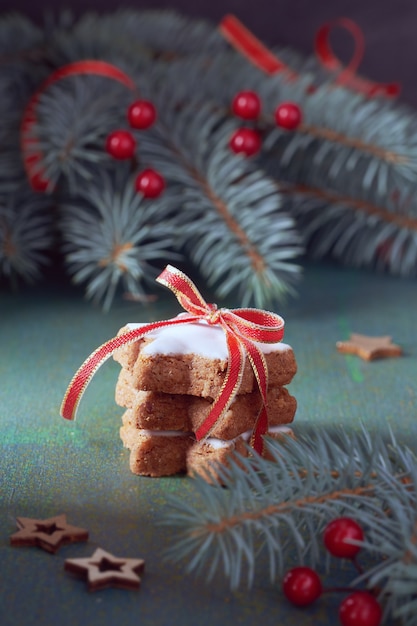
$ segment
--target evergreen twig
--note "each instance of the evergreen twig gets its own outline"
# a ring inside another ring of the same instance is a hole
[[[368,98],[332,84],[332,76],[319,67],[318,63],[291,50],[276,50],[298,77],[290,77],[287,72],[265,75],[229,46],[213,24],[204,20],[191,20],[172,11],[123,10],[103,15],[88,13],[76,19],[65,16],[41,29],[19,15],[4,15],[0,21],[0,87],[4,96],[0,105],[0,198],[16,192],[24,176],[20,146],[20,120],[30,96],[50,73],[67,62],[90,58],[114,63],[137,83],[137,94],[98,76],[68,78],[50,86],[39,99],[37,124],[32,129],[43,155],[42,166],[50,183],[48,191],[59,205],[64,194],[73,204],[80,193],[94,193],[102,172],[112,166],[104,150],[106,134],[117,127],[126,127],[125,111],[132,97],[149,97],[158,108],[158,127],[138,134],[138,165],[157,167],[169,182],[160,205],[163,211],[176,212],[182,238],[174,242],[161,266],[180,248],[223,298],[238,286],[240,302],[265,307],[292,290],[300,271],[295,259],[305,251],[317,257],[330,256],[349,265],[370,267],[405,275],[415,275],[417,266],[417,114],[403,105],[380,98]],[[233,117],[229,106],[236,92],[253,88],[263,100],[263,112],[258,124],[264,141],[260,156],[246,160],[229,153],[229,135],[244,122]],[[304,119],[297,131],[289,132],[275,127],[273,114],[277,104],[290,100],[300,105]],[[84,248],[83,262],[93,261]],[[8,275],[1,264],[0,275]]]
[[[252,454],[251,458],[240,458],[227,469],[218,467],[222,484],[199,477],[193,479],[193,502],[170,498],[171,509],[163,523],[173,528],[173,540],[166,557],[172,560],[185,562],[187,571],[202,574],[208,579],[222,569],[233,589],[245,581],[250,587],[253,583],[256,569],[261,554],[266,554],[271,582],[284,574],[289,555],[296,549],[300,564],[316,565],[323,561],[322,532],[328,522],[341,515],[350,515],[361,525],[365,533],[364,549],[380,560],[355,581],[379,589],[380,596],[392,614],[404,618],[407,625],[415,624],[416,585],[417,581],[416,542],[417,463],[411,451],[397,442],[392,433],[371,435],[363,428],[358,434],[339,429],[332,432],[323,431],[287,440],[284,444],[268,439],[271,461]]]
[[[77,198],[72,197],[61,203],[61,223],[64,239],[65,259],[75,283],[87,283],[86,296],[97,302],[102,302],[104,310],[109,309],[119,286],[132,296],[143,297],[146,282],[157,275],[157,270],[153,265],[158,259],[167,258],[177,259],[178,255],[171,252],[176,233],[172,220],[157,203],[144,200],[141,195],[135,193],[129,170],[122,166],[111,173],[102,173],[98,189],[89,188],[81,190]]]

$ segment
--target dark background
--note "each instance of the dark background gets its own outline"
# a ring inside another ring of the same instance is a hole
[[[41,3],[34,0],[0,0],[0,12],[21,11],[38,22],[42,21],[45,10],[51,10],[55,13],[64,8],[70,8],[77,15],[90,10],[103,12],[128,7],[139,9],[157,9],[170,8],[192,17],[208,18],[217,23],[226,13],[233,13],[267,44],[292,47],[305,54],[312,54],[314,34],[320,25],[332,18],[344,16],[355,20],[364,31],[366,42],[365,55],[359,72],[375,81],[388,82],[399,81],[402,85],[400,101],[409,103],[417,109],[417,0],[175,0],[141,0],[121,2],[114,0],[47,0]],[[333,33],[332,42],[335,48],[347,61],[352,50],[352,42],[342,30]]]

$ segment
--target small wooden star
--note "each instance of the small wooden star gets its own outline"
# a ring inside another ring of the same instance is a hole
[[[402,355],[402,349],[397,345],[393,344],[390,336],[372,337],[364,335],[352,333],[348,341],[339,341],[336,345],[337,349],[342,353],[355,354],[363,359],[368,361],[380,358],[397,357]]]
[[[124,558],[117,557],[98,547],[91,557],[85,558],[66,559],[64,567],[68,571],[86,578],[89,590],[92,591],[100,590],[109,587],[114,587],[128,589],[138,589],[141,583],[141,579],[138,574],[142,573],[146,562],[142,559]]]
[[[49,552],[54,553],[63,545],[70,543],[83,542],[88,540],[88,531],[82,528],[76,527],[67,523],[65,514],[61,514],[44,520],[22,517],[18,517],[16,520],[19,530],[10,537],[11,545],[18,547],[27,546],[37,546]]]

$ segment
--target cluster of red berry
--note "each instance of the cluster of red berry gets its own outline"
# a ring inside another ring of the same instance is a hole
[[[249,157],[258,153],[261,148],[261,136],[258,129],[243,127],[236,130],[232,135],[229,142],[230,149],[237,154],[241,153]],[[245,120],[254,121],[258,119],[260,115],[262,107],[261,100],[256,92],[252,91],[242,91],[237,93],[232,102],[231,108],[233,113],[237,116]],[[276,125],[287,130],[294,130],[301,124],[302,118],[301,108],[296,104],[292,102],[285,102],[276,107],[274,114],[274,118]]]
[[[364,538],[364,534],[360,525],[354,520],[348,517],[341,517],[332,521],[326,526],[323,537],[325,548],[335,557],[350,559],[354,561],[361,547],[349,542],[352,540],[362,542]],[[374,595],[368,591],[357,590],[350,593],[342,602],[339,609],[339,616],[342,626],[379,626],[382,619],[382,609]],[[316,571],[308,567],[297,567],[288,571],[283,581],[283,591],[288,600],[298,606],[306,606],[314,602],[326,591],[346,591],[346,589],[324,589],[319,576]]]
[[[107,137],[106,142],[106,151],[114,158],[118,160],[132,159],[135,154],[137,144],[135,138],[131,132],[123,129],[112,131]],[[139,130],[145,130],[151,127],[155,122],[157,115],[155,107],[152,102],[145,100],[137,100],[129,106],[127,113],[127,117],[130,127]],[[151,168],[147,168],[138,174],[135,180],[135,187],[136,191],[142,193],[145,198],[155,198],[161,195],[165,188],[165,180],[159,172]]]

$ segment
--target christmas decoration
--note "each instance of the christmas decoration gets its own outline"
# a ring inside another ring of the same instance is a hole
[[[143,130],[151,127],[155,122],[157,115],[156,110],[152,102],[145,100],[138,100],[130,105],[127,115],[128,121],[132,128]]]
[[[355,333],[351,333],[349,341],[339,341],[336,345],[338,351],[342,353],[354,354],[367,361],[381,358],[398,357],[402,355],[402,351],[401,347],[393,343],[391,336],[372,337]]]
[[[279,576],[283,578],[285,595],[296,603],[318,600],[320,586],[316,576],[316,568],[323,565],[323,536],[336,522],[336,530],[341,528],[340,518],[344,518],[344,529],[358,526],[363,530],[364,540],[356,542],[363,552],[366,569],[356,572],[349,589],[321,589],[322,593],[331,591],[350,592],[340,605],[345,625],[358,624],[379,623],[381,611],[407,626],[415,625],[417,548],[415,544],[417,481],[417,462],[412,452],[397,442],[391,432],[369,434],[364,428],[357,434],[338,429],[330,433],[323,430],[301,434],[280,444],[271,440],[267,443],[272,460],[266,460],[253,453],[251,458],[239,458],[229,469],[221,468],[223,487],[208,484],[201,478],[194,479],[193,500],[184,505],[183,499],[171,497],[171,510],[161,523],[168,525],[173,532],[173,541],[166,558],[184,563],[188,572],[200,573],[208,580],[221,568],[234,588],[245,582],[250,587],[254,583],[255,570],[260,577],[258,557],[265,555],[267,572],[273,584]],[[296,553],[300,565],[286,573],[286,561]],[[333,539],[330,545],[338,551],[345,542]]]
[[[314,602],[322,593],[322,586],[321,581],[318,575],[312,568],[304,567],[297,567],[289,571],[285,576],[283,582],[283,592],[287,599],[297,606],[306,606]]]
[[[135,187],[136,191],[142,193],[145,198],[155,198],[161,195],[165,188],[165,182],[162,176],[155,170],[148,168],[137,175],[135,182]]]
[[[259,117],[261,110],[261,102],[258,95],[254,91],[238,92],[232,102],[232,112],[236,115],[247,120],[254,120]]]
[[[230,143],[229,144],[232,151],[237,154],[241,153],[248,157],[253,156],[258,153],[261,147],[261,139],[259,134],[256,130],[248,128],[240,128],[234,132],[230,139]]]
[[[324,530],[324,544],[327,550],[334,556],[342,558],[354,558],[360,550],[360,546],[351,542],[351,540],[363,542],[364,536],[362,529],[354,519],[347,517],[342,517],[331,521]]]
[[[66,559],[64,566],[66,570],[79,576],[86,578],[89,591],[95,591],[110,587],[132,590],[140,589],[141,579],[139,575],[144,571],[145,563],[144,559],[117,557],[101,548],[97,548],[91,556],[86,558],[74,558]]]
[[[342,626],[379,626],[382,619],[382,609],[374,596],[369,593],[361,591],[357,591],[348,596],[341,604],[339,611],[339,615]]]
[[[66,515],[62,514],[46,519],[37,519],[22,517],[17,518],[18,531],[11,535],[10,540],[11,545],[16,547],[29,546],[37,546],[51,553],[55,553],[61,546],[66,544],[87,541],[89,534],[87,530],[70,525],[66,519]]]
[[[276,109],[274,115],[275,121],[278,126],[287,130],[295,130],[300,124],[302,120],[302,114],[299,106],[294,103],[290,102],[286,102],[279,105]]]
[[[316,58],[305,58],[291,50],[269,49],[233,16],[227,16],[218,24],[189,19],[174,12],[122,10],[108,15],[85,15],[62,27],[58,19],[55,29],[40,29],[21,16],[4,16],[0,21],[4,61],[0,69],[2,94],[0,125],[1,144],[0,209],[8,217],[0,219],[0,279],[13,283],[43,277],[45,262],[59,254],[69,275],[86,287],[86,295],[109,306],[117,293],[127,288],[135,298],[161,270],[153,265],[183,257],[196,268],[221,299],[232,293],[242,304],[268,308],[293,290],[301,274],[298,261],[305,251],[314,257],[331,257],[345,264],[415,276],[417,267],[416,182],[417,119],[415,114],[392,98],[400,91],[394,83],[377,84],[357,74],[364,42],[359,28],[343,18],[320,28],[315,43]],[[164,193],[152,199],[152,228],[136,217],[136,201],[122,185],[132,185],[131,175],[153,168],[167,181]],[[248,148],[228,147],[232,136],[257,130],[242,128],[229,103],[242,91],[256,94],[263,106],[256,120],[262,134]],[[159,115],[150,126],[143,111],[130,129],[139,150],[106,149],[107,136],[125,127],[132,102],[150,102]],[[351,62],[344,68],[330,48],[329,35],[334,27],[346,29],[353,36],[355,51]],[[120,229],[135,236],[104,257],[81,236],[84,225],[98,219],[96,244],[119,239]],[[152,255],[151,262],[117,263],[117,271],[109,271],[120,251],[132,259],[139,240],[149,248],[158,245],[164,256]],[[290,103],[302,110],[302,122],[290,131],[275,124],[276,109]],[[100,185],[104,179],[112,197],[125,197],[122,229],[117,214],[103,209]],[[29,225],[39,222],[40,206],[45,207],[40,230]],[[82,206],[84,210],[68,213],[68,206]],[[126,224],[136,222],[136,232]],[[20,245],[10,245],[12,235]],[[137,162],[132,172],[132,155]]]
[[[284,331],[284,321],[278,314],[254,309],[218,309],[215,304],[208,304],[203,298],[192,281],[182,272],[171,266],[167,266],[157,279],[159,283],[171,289],[186,312],[172,319],[142,325],[117,336],[96,349],[84,362],[74,376],[68,387],[61,406],[61,415],[65,418],[71,420],[75,419],[77,408],[84,392],[97,370],[118,348],[138,341],[148,333],[159,328],[188,324],[204,319],[209,325],[219,325],[225,333],[228,356],[227,372],[219,393],[210,409],[207,416],[195,432],[196,439],[200,440],[209,435],[213,427],[225,414],[235,398],[242,380],[247,355],[260,390],[262,402],[252,435],[253,449],[261,453],[263,449],[262,436],[267,432],[268,422],[266,400],[268,376],[266,360],[257,343],[277,343],[281,341]]]
[[[109,134],[106,140],[106,150],[113,158],[122,160],[126,159],[130,159],[135,155],[136,143],[134,137],[129,131],[121,130],[116,130]]]

